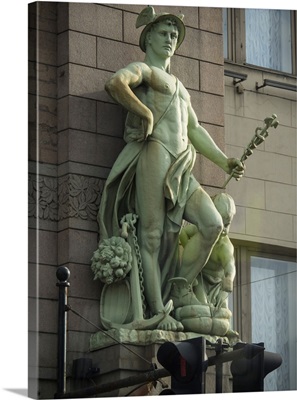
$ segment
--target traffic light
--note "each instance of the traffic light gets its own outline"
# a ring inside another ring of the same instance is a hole
[[[264,343],[253,344],[253,346],[261,347],[264,350],[255,355],[255,356],[247,354],[246,358],[235,359],[231,364],[231,372],[233,376],[233,392],[249,392],[264,391],[264,380],[265,376],[280,366],[282,362],[282,358],[279,354],[265,351]],[[234,346],[234,350],[239,349],[247,345],[244,343],[239,343]]]
[[[190,394],[205,393],[205,372],[207,368],[206,343],[205,338],[201,337],[196,338],[178,342],[167,342],[161,345],[158,351],[157,356],[159,362],[171,375],[171,390],[161,393],[162,395],[169,394]]]

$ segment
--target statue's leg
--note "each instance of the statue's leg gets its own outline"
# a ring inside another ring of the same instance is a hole
[[[189,222],[193,224],[197,227],[197,232],[190,238],[183,251],[181,267],[179,274],[182,277],[186,278],[189,283],[191,284],[205,265],[208,260],[212,250],[223,229],[223,222],[221,216],[217,210],[208,194],[200,187],[192,194],[185,208],[184,218]]]
[[[171,164],[171,157],[164,147],[154,141],[148,142],[140,157],[137,167],[136,174],[136,210],[139,217],[138,223],[137,234],[142,258],[145,294],[150,310],[153,315],[163,312],[164,308],[161,291],[161,275],[158,260],[160,249],[161,240],[163,233],[165,216],[164,181],[167,172]],[[181,324],[170,317],[164,320],[160,329],[173,330],[180,330],[183,328]]]

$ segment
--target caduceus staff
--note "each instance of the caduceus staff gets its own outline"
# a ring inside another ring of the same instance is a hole
[[[277,118],[276,114],[272,114],[272,116],[264,119],[265,126],[263,128],[259,127],[256,128],[255,133],[251,141],[244,151],[244,152],[240,160],[243,163],[243,165],[247,158],[253,154],[253,150],[257,148],[268,136],[268,129],[272,127],[275,128],[278,126],[279,122]],[[227,185],[233,176],[235,172],[232,172],[222,187],[224,189]]]

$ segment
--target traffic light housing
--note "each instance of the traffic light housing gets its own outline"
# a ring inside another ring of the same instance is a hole
[[[205,338],[201,337],[191,339],[179,342],[167,342],[161,345],[158,351],[157,356],[159,362],[171,375],[171,392],[161,393],[162,394],[190,394],[205,393],[205,372],[207,368],[206,343]]]
[[[262,342],[257,344],[253,344],[253,346],[260,346],[264,350],[254,356],[242,358],[232,361],[231,366],[231,372],[233,376],[233,392],[255,392],[264,390],[264,377],[279,367],[282,363],[282,359],[279,354],[265,351],[264,344]],[[244,343],[239,343],[234,346],[234,351],[247,345]]]

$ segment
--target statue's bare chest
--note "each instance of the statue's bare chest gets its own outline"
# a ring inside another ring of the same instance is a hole
[[[163,112],[166,108],[172,99],[177,89],[178,89],[177,97],[179,101],[185,100],[187,103],[187,93],[182,84],[178,81],[176,77],[158,68],[154,67],[150,67],[150,73],[148,73],[145,79],[143,84],[136,88],[134,91],[138,98],[145,104],[154,112]]]
[[[173,76],[157,68],[152,68],[152,73],[150,79],[150,87],[155,91],[161,93],[165,95],[173,95],[176,89],[176,78]]]

